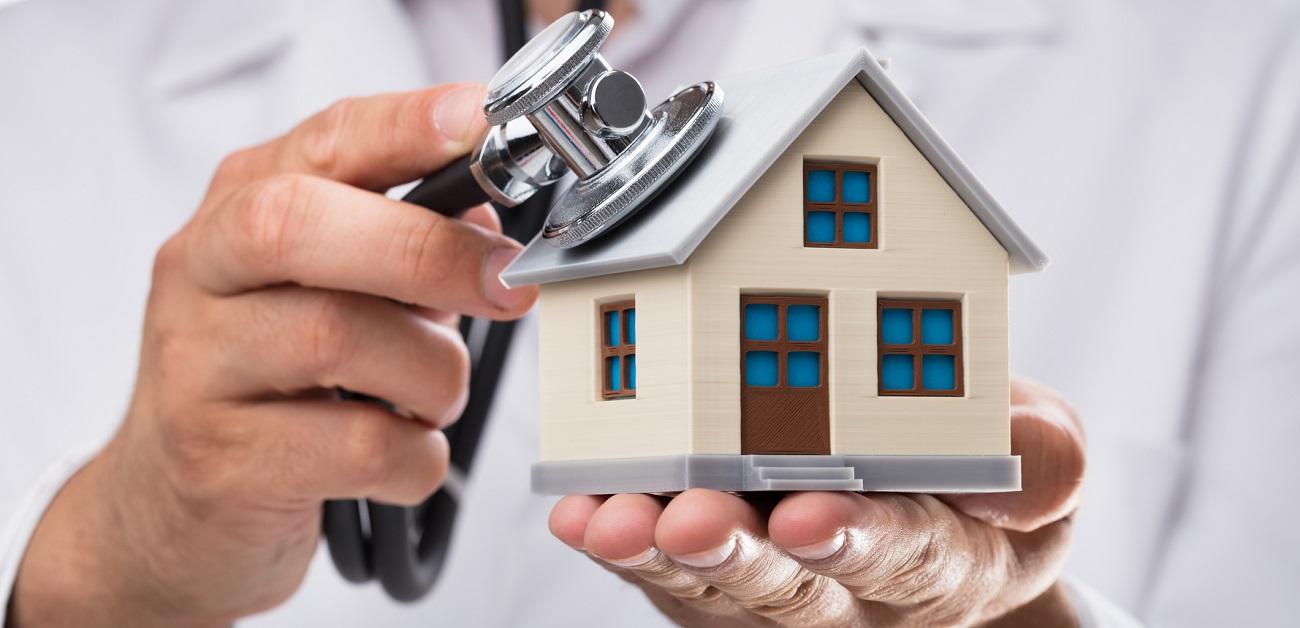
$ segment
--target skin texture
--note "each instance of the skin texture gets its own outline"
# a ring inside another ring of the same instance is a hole
[[[620,577],[640,587],[659,609],[683,626],[1075,626],[1077,621],[1057,580],[1070,543],[1070,515],[1076,507],[1085,464],[1083,434],[1074,412],[1059,396],[1043,386],[1019,379],[1012,386],[1012,452],[1022,456],[1023,491],[1012,493],[947,496],[813,492],[745,498],[707,490],[691,490],[670,499],[646,495],[572,496],[561,499],[550,514],[553,535]]]
[[[281,603],[298,588],[318,544],[322,500],[360,496],[394,504],[418,504],[438,487],[447,472],[448,444],[440,429],[456,418],[467,400],[468,354],[454,327],[459,312],[502,320],[522,316],[536,299],[536,288],[506,289],[497,276],[522,248],[501,234],[496,215],[483,205],[456,221],[381,195],[389,187],[418,178],[468,152],[486,130],[481,116],[482,86],[462,84],[341,101],[274,141],[232,154],[221,164],[195,216],[156,255],[134,396],[127,415],[112,441],[63,488],[43,517],[24,557],[9,608],[10,626],[218,626]],[[382,397],[405,409],[400,415],[369,405],[338,400],[336,386]]]

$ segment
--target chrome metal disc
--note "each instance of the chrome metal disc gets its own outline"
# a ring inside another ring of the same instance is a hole
[[[548,242],[561,248],[571,248],[594,238],[623,221],[650,201],[672,181],[705,145],[722,117],[724,92],[712,82],[703,82],[683,89],[651,110],[651,125],[623,152],[599,171],[577,182],[557,203],[548,217],[543,233]]]
[[[614,20],[608,13],[597,9],[570,13],[554,22],[533,38],[501,67],[489,82],[484,111],[488,123],[495,126],[535,111],[556,98],[589,66],[612,31]]]

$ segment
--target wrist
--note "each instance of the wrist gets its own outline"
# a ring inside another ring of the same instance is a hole
[[[196,625],[193,621],[182,622],[160,602],[166,594],[151,584],[158,580],[141,569],[149,560],[123,533],[140,531],[125,529],[115,509],[124,505],[116,495],[121,489],[105,479],[104,469],[111,464],[103,452],[70,478],[51,502],[36,527],[22,559],[8,606],[8,626],[15,628],[54,625],[100,626],[155,626]],[[219,623],[197,625],[224,625]]]
[[[1038,627],[1063,627],[1076,628],[1081,625],[1070,597],[1061,583],[1057,581],[1041,594],[1029,602],[986,624],[987,628]]]

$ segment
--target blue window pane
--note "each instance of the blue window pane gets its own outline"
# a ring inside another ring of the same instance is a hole
[[[816,352],[788,352],[787,357],[787,384],[792,387],[817,387],[820,383],[820,354]]]
[[[622,380],[620,370],[620,357],[608,357],[606,360],[606,366],[608,374],[608,386],[610,390],[615,391],[621,390],[621,386]]]
[[[616,346],[620,344],[619,312],[615,311],[605,312],[606,339],[609,346]]]
[[[630,309],[626,311],[626,330],[625,332],[627,344],[636,344],[636,316],[635,309]]]
[[[627,375],[627,390],[636,390],[636,355],[630,355],[625,358],[625,360]]]
[[[909,355],[891,355],[883,356],[880,378],[882,389],[895,391],[900,390],[911,390],[914,386],[914,358]]]
[[[922,359],[922,387],[927,390],[952,390],[956,389],[955,380],[955,357],[950,355],[925,355]]]
[[[819,327],[820,321],[820,307],[815,305],[790,305],[787,309],[787,341],[817,341],[820,337]]]
[[[922,340],[923,344],[936,344],[949,345],[953,343],[954,338],[953,311],[945,309],[923,309],[921,314]]]
[[[765,351],[752,351],[745,354],[745,381],[748,386],[771,387],[777,385],[777,352]]]
[[[778,335],[777,314],[777,304],[747,304],[745,308],[744,333],[747,340],[776,340]]]
[[[827,170],[812,170],[808,172],[806,187],[807,200],[811,202],[824,203],[833,203],[835,199],[835,176],[833,171]]]
[[[862,212],[846,212],[843,216],[843,241],[849,243],[868,243],[871,239],[870,215]]]
[[[807,241],[813,243],[833,243],[835,239],[835,214],[831,212],[814,211],[806,214]]]
[[[880,322],[883,341],[887,344],[911,344],[913,339],[912,320],[912,310],[904,308],[885,308],[882,313]]]
[[[869,176],[867,172],[849,171],[842,174],[842,199],[844,203],[859,203],[863,204],[868,203],[870,198],[869,181]]]

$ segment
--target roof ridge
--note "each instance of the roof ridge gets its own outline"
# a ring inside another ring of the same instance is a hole
[[[1040,271],[1047,263],[1047,257],[1005,211],[864,46],[853,49],[755,70],[717,83],[726,91],[725,116],[703,154],[663,195],[601,239],[572,249],[558,249],[537,236],[501,277],[509,284],[553,282],[683,264],[728,212],[850,81],[857,80],[1008,253],[1011,273]],[[711,185],[695,184],[701,180],[712,181]]]

